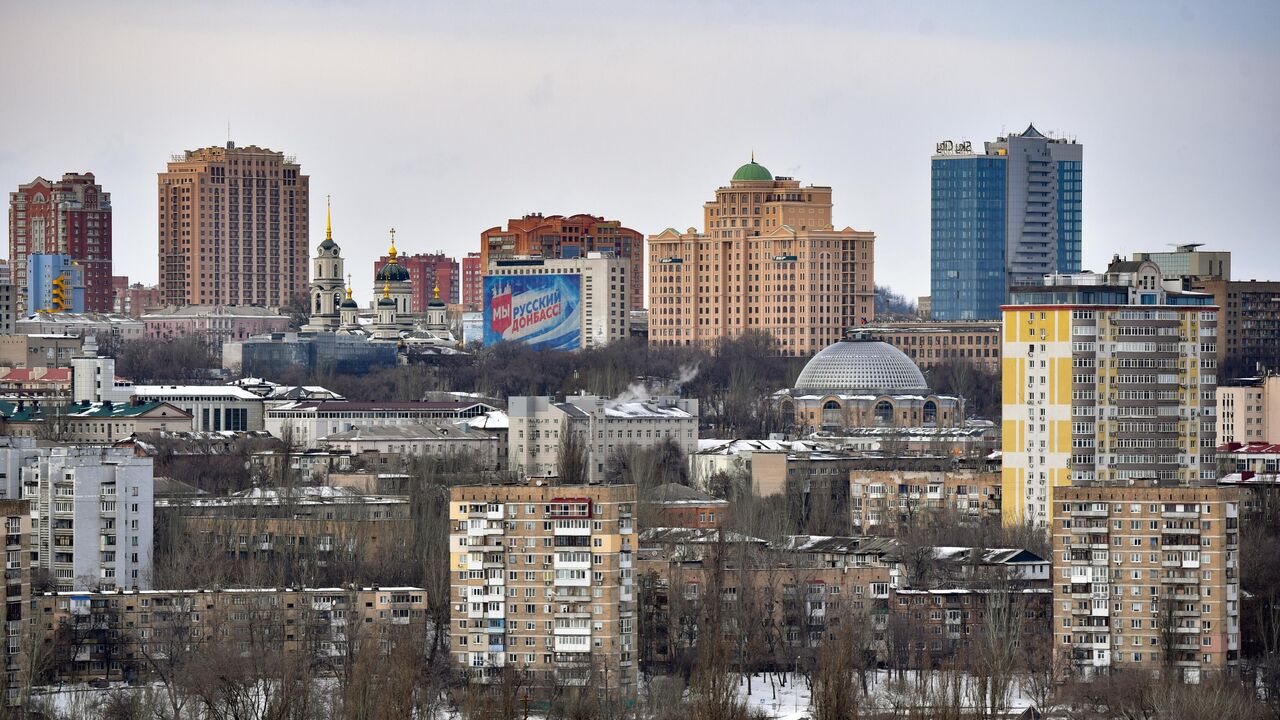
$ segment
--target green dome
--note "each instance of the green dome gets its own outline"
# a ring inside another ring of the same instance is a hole
[[[405,267],[394,262],[389,262],[380,269],[376,275],[376,282],[402,282],[411,280],[409,272]]]
[[[741,166],[733,175],[732,180],[737,181],[772,181],[773,177],[769,170],[753,160]]]
[[[348,297],[340,303],[340,308],[357,308],[358,310],[359,305],[352,298]]]

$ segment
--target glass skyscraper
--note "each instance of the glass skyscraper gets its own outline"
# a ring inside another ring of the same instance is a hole
[[[1079,272],[1081,264],[1081,192],[1082,146],[1074,141],[1046,137],[1030,125],[1026,131],[985,143],[984,153],[974,154],[969,143],[940,142],[932,159],[931,202],[931,317],[940,320],[998,320],[1011,286],[1040,283],[1044,274]]]

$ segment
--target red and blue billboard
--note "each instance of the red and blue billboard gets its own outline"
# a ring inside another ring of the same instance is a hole
[[[540,350],[571,350],[580,348],[581,302],[580,276],[565,274],[548,275],[484,276],[484,306],[483,313],[484,345],[489,346],[501,342],[520,342]]]

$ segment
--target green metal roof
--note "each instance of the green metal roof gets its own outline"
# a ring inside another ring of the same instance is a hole
[[[739,167],[732,177],[733,181],[772,181],[773,177],[769,170],[753,160],[752,161]]]

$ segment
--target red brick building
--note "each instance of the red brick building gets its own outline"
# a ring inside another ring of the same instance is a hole
[[[410,313],[424,313],[438,283],[441,299],[448,304],[458,304],[461,283],[459,265],[456,260],[441,253],[432,254],[398,255],[396,262],[408,270],[413,293],[410,303]],[[374,262],[373,273],[375,277],[380,269],[390,261],[390,255],[384,255]]]
[[[531,214],[518,219],[510,219],[506,231],[497,225],[481,234],[481,267],[486,270],[490,260],[521,255],[536,256],[548,259],[569,259],[586,256],[590,252],[603,252],[627,260],[631,279],[629,304],[630,310],[644,309],[644,241],[641,233],[622,226],[619,221],[609,220],[588,214],[578,214],[570,216]]]
[[[9,256],[13,283],[16,287],[15,310],[19,317],[27,311],[27,257],[32,254],[66,254],[84,269],[85,295],[85,311],[110,312],[112,308],[112,219],[110,194],[103,191],[92,173],[67,173],[57,182],[38,177],[10,193],[9,214]]]
[[[654,527],[667,527],[705,529],[717,529],[727,523],[730,510],[728,501],[714,498],[707,494],[684,485],[669,483],[657,487],[650,491],[646,499],[648,508],[653,514],[652,518],[641,519]]]
[[[483,294],[483,284],[484,266],[479,252],[470,252],[461,262],[461,277],[462,283],[461,302],[465,310],[472,311],[478,311],[482,310]]]
[[[139,282],[116,288],[113,306],[114,313],[135,318],[139,318],[149,309],[159,308],[164,306],[162,290],[156,285],[146,286]]]

